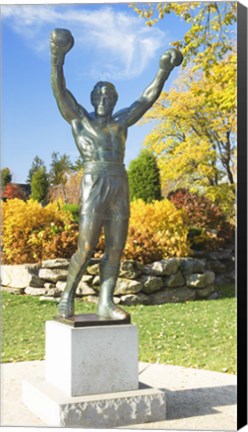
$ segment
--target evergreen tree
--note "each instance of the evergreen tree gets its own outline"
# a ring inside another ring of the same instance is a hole
[[[50,182],[52,186],[55,186],[60,184],[65,185],[72,170],[72,164],[68,155],[64,154],[60,156],[58,152],[53,152],[51,156],[52,156],[52,161],[50,165],[50,167],[51,167],[49,176],[50,178]]]
[[[28,173],[27,182],[27,183],[31,184],[33,174],[34,174],[37,169],[43,168],[45,167],[45,163],[44,162],[39,156],[35,156],[35,158],[33,160],[32,165]]]
[[[155,156],[150,151],[146,150],[142,150],[137,158],[132,161],[129,166],[128,172],[129,180],[130,196],[131,200],[140,199],[146,202],[151,202],[154,200],[160,200],[161,196],[160,173],[157,164]]]
[[[33,173],[31,181],[31,197],[32,199],[42,203],[45,199],[46,198],[49,186],[48,175],[45,167],[39,167],[41,168],[37,168],[35,172]]]
[[[77,173],[78,172],[82,170],[84,161],[83,160],[82,156],[80,155],[79,155],[75,162],[71,166],[72,171]]]
[[[6,167],[1,170],[1,186],[2,190],[4,190],[7,184],[12,182],[12,176],[9,168]]]

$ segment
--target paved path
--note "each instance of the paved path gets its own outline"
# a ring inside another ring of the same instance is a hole
[[[192,430],[210,430],[233,431],[237,430],[236,421],[236,376],[228,374],[202,370],[156,364],[140,363],[139,366],[141,382],[165,391],[167,416],[166,421],[131,426],[132,429]],[[1,400],[1,426],[46,426],[43,422],[32,414],[21,402],[21,383],[23,378],[33,377],[44,374],[44,361],[34,361],[30,362],[10,363],[1,365],[1,385],[2,389]]]

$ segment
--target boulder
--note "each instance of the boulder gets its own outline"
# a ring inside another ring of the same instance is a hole
[[[220,298],[220,296],[219,292],[215,291],[208,297],[208,300],[218,300],[216,299]]]
[[[68,271],[64,269],[56,268],[52,269],[48,268],[41,268],[39,271],[39,277],[49,282],[57,283],[59,281],[64,281],[67,279]]]
[[[69,259],[59,258],[55,258],[57,259],[45,260],[43,261],[41,267],[44,268],[54,268],[67,269],[69,265],[70,260]]]
[[[196,299],[198,300],[204,299],[208,299],[210,295],[214,292],[215,292],[215,288],[214,285],[210,285],[205,288],[197,289],[196,290]]]
[[[203,288],[213,283],[215,279],[215,275],[214,273],[210,271],[206,271],[205,273],[198,273],[192,274],[186,277],[186,284],[188,287],[195,288]]]
[[[157,291],[162,288],[163,284],[163,279],[160,277],[154,276],[142,275],[138,280],[140,281],[143,286],[142,291],[147,294],[149,294]]]
[[[1,268],[1,285],[14,288],[25,288],[30,285],[40,287],[44,286],[44,280],[40,277],[38,277],[38,273],[40,268],[40,264],[23,264],[19,265],[3,265]]]
[[[87,268],[87,273],[94,276],[99,274],[99,264],[92,264],[94,265],[89,265]]]
[[[93,280],[92,282],[92,286],[96,287],[97,285],[99,288],[100,282],[100,276],[98,275],[96,275]]]
[[[61,290],[59,290],[59,289],[55,287],[53,287],[45,289],[45,295],[48,296],[56,298],[61,297]]]
[[[142,286],[141,282],[136,281],[128,279],[120,278],[118,278],[116,286],[114,293],[116,295],[135,294],[141,291],[142,290]]]
[[[170,275],[176,273],[179,267],[179,263],[177,258],[172,258],[168,259],[155,262],[151,264],[146,265],[144,268],[144,273],[148,275],[161,276]]]
[[[150,304],[156,305],[161,304],[168,303],[172,303],[183,302],[191,300],[195,300],[196,295],[195,290],[190,289],[186,287],[182,287],[178,288],[171,288],[173,289],[166,288],[150,295],[149,300]]]
[[[46,289],[44,288],[40,288],[28,286],[28,287],[25,288],[25,294],[33,296],[38,296],[47,294],[46,293]]]
[[[56,287],[56,284],[49,282],[45,282],[44,285],[45,288],[48,289],[52,289]]]
[[[232,261],[234,260],[234,256],[232,250],[230,249],[225,249],[217,251],[207,253],[206,255],[207,257],[208,258],[212,260],[221,260]]]
[[[85,274],[84,276],[83,274],[82,281],[83,282],[88,283],[90,284],[93,280],[93,276],[91,275],[89,275]]]
[[[198,259],[194,258],[181,258],[180,261],[180,268],[184,276],[187,275],[189,275],[195,273],[204,273],[205,269],[205,261],[203,260]]]
[[[66,286],[66,281],[58,281],[56,284],[56,288],[60,290],[62,292],[63,292]]]
[[[141,292],[137,294],[128,294],[120,297],[120,303],[128,306],[140,304],[149,304],[149,296]]]
[[[144,265],[138,262],[132,260],[129,260],[121,262],[120,271],[119,276],[125,278],[130,279],[134,279],[138,277],[142,272],[144,268]]]
[[[226,267],[222,262],[217,259],[216,260],[212,260],[208,261],[206,265],[206,269],[212,271],[216,273],[225,273],[226,269]]]
[[[182,271],[178,271],[178,272],[172,275],[165,278],[164,279],[164,285],[167,287],[173,288],[174,287],[179,287],[185,285],[185,280],[181,272]]]
[[[86,283],[81,281],[76,290],[76,295],[79,296],[95,295],[95,291],[87,284]]]
[[[91,303],[97,304],[99,299],[98,296],[93,295],[89,295],[86,297],[84,297],[84,299]]]
[[[25,288],[18,288],[8,287],[2,286],[1,289],[1,291],[4,291],[10,293],[10,294],[21,295],[25,294]]]
[[[229,277],[224,274],[220,274],[216,276],[215,281],[215,285],[220,285],[229,283],[230,281]]]

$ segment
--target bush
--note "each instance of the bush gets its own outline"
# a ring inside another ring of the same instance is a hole
[[[31,199],[35,200],[41,203],[43,203],[44,202],[48,192],[49,185],[48,176],[46,172],[46,168],[44,167],[40,167],[42,168],[37,168],[35,172],[33,174],[31,180]]]
[[[123,259],[133,259],[141,262],[145,264],[168,257],[186,256],[190,253],[189,244],[187,239],[188,229],[185,217],[184,212],[176,209],[174,205],[169,200],[155,201],[152,203],[146,203],[140,199],[131,203],[131,213],[128,236],[125,248],[123,254]],[[104,238],[103,234],[97,247],[96,257],[100,257],[103,253],[104,249]]]
[[[72,221],[72,215],[64,210],[64,204],[54,203],[44,207],[32,200],[25,202],[16,199],[3,203],[3,259],[6,264],[33,262],[61,257],[70,258],[77,248],[78,228],[78,223]],[[133,259],[146,263],[168,257],[184,256],[189,253],[189,244],[187,239],[188,229],[184,212],[176,209],[174,205],[168,200],[158,201],[148,204],[141,200],[131,203],[131,213],[128,238],[123,255],[124,259]],[[95,257],[101,257],[104,251],[104,238],[102,234],[95,252]]]
[[[11,200],[16,198],[22,200],[26,200],[27,198],[26,194],[20,185],[11,183],[8,183],[4,189],[2,195],[2,197],[6,200]]]
[[[220,207],[212,203],[207,197],[195,193],[191,193],[187,190],[181,189],[174,192],[171,192],[168,197],[170,201],[174,204],[177,209],[183,209],[188,217],[188,223],[190,227],[189,236],[191,243],[191,247],[196,248],[200,248],[215,249],[233,241],[234,235],[234,226],[228,222]]]
[[[73,221],[78,222],[79,220],[79,205],[77,204],[66,204],[63,206],[63,210],[65,211],[69,211],[71,213],[73,220]]]
[[[206,197],[210,199],[213,203],[219,207],[225,216],[227,221],[234,225],[235,225],[236,221],[236,194],[235,185],[231,184],[224,183],[217,186],[208,186],[206,193]]]
[[[131,214],[129,228],[129,234],[124,254],[125,258],[131,258],[139,260],[145,263],[164,258],[189,255],[190,250],[187,238],[188,232],[188,227],[184,212],[178,209],[168,200],[164,200],[151,203],[146,203],[142,200],[138,200],[131,203]]]
[[[72,221],[71,213],[61,210],[61,203],[53,203],[43,208],[37,201],[29,200],[26,202],[18,199],[14,199],[3,203],[3,211],[2,234],[3,248],[2,246],[3,262],[6,264],[16,264],[36,262],[45,259],[71,255],[71,251],[76,248],[77,236],[77,231]]]
[[[146,202],[151,202],[154,200],[161,200],[161,195],[160,172],[157,164],[156,159],[152,152],[148,150],[142,150],[137,158],[131,161],[129,166],[128,173],[129,180],[130,196],[131,200],[143,199]]]

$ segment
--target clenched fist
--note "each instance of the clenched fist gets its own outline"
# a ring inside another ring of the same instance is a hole
[[[65,54],[73,47],[74,43],[74,39],[70,31],[65,29],[56,29],[51,32],[50,41],[51,50],[52,56],[56,58],[60,57],[64,58]]]
[[[168,67],[171,69],[176,66],[178,66],[182,63],[183,59],[183,56],[181,52],[180,51],[173,48],[166,50],[165,53],[161,56],[160,63],[160,68],[165,70],[169,68]]]

